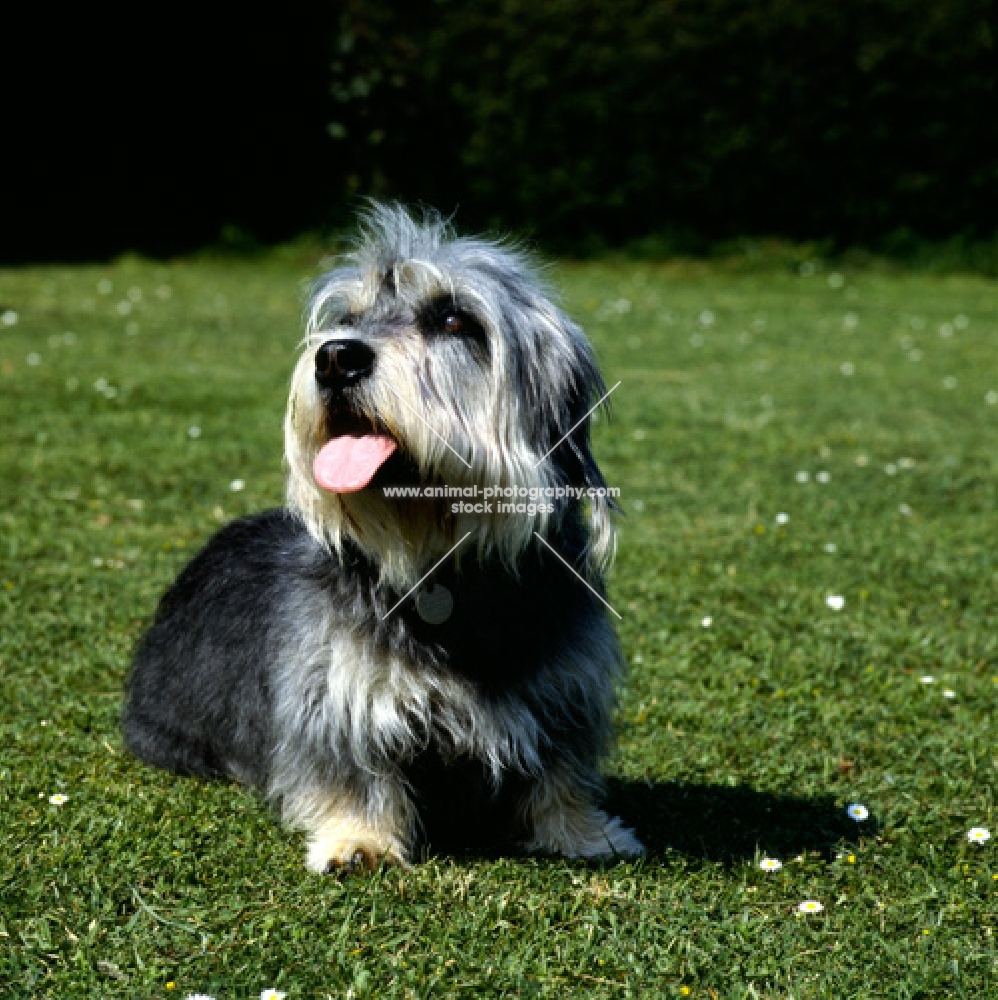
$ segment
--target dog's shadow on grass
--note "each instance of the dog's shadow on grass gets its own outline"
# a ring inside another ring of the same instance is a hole
[[[729,863],[750,860],[758,854],[783,859],[808,851],[817,851],[828,857],[839,843],[876,831],[873,819],[857,825],[830,797],[806,798],[759,791],[743,785],[733,787],[693,783],[631,781],[618,779],[609,781],[606,808],[634,827],[652,857],[673,852],[699,859]]]

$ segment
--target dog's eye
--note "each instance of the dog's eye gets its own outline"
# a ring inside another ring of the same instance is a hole
[[[473,314],[456,306],[451,300],[431,304],[420,316],[419,321],[424,334],[429,336],[442,335],[469,343],[486,343],[485,330]]]
[[[461,334],[467,332],[469,325],[467,319],[461,313],[454,311],[448,311],[442,318],[442,327],[444,331],[449,334]]]

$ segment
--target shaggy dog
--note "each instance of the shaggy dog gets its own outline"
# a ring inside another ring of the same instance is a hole
[[[589,446],[589,416],[605,392],[590,345],[581,330],[551,302],[526,256],[505,243],[456,236],[431,212],[417,218],[399,206],[374,206],[364,215],[353,253],[316,283],[309,303],[303,352],[294,371],[286,418],[287,507],[238,520],[215,535],[167,591],[134,659],[124,714],[125,743],[141,760],[177,773],[233,778],[262,790],[288,824],[308,832],[308,867],[318,872],[385,861],[407,864],[419,848],[499,846],[593,860],[639,855],[643,849],[633,833],[599,808],[599,761],[608,749],[621,653],[606,611],[601,574],[615,544],[605,483]]]

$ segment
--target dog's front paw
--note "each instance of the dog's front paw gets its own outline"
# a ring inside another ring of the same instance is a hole
[[[312,834],[309,838],[306,861],[307,869],[320,874],[331,874],[341,870],[372,871],[382,864],[387,864],[408,867],[408,861],[400,844],[393,838],[351,822],[331,825]]]
[[[606,817],[603,827],[604,847],[602,853],[590,856],[596,858],[611,859],[615,858],[628,859],[643,857],[647,851],[632,829],[625,826],[619,817]]]
[[[525,847],[531,852],[558,854],[564,857],[591,860],[617,860],[638,858],[645,854],[645,848],[632,830],[625,826],[618,817],[611,817],[601,810],[593,808],[585,810],[568,810],[544,815],[535,828],[534,835]]]

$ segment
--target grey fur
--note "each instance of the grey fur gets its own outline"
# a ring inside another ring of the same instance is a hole
[[[390,500],[373,487],[351,495],[328,494],[311,477],[311,460],[325,441],[330,413],[346,407],[396,437],[400,455],[381,471],[425,483],[460,485],[604,485],[590,450],[587,420],[548,459],[540,459],[604,391],[592,352],[582,332],[553,303],[524,254],[500,243],[456,238],[437,215],[417,220],[399,206],[372,206],[349,259],[317,283],[310,301],[303,355],[294,375],[286,425],[290,508],[238,521],[217,534],[166,594],[136,654],[123,721],[127,745],[147,762],[185,773],[231,777],[261,789],[289,822],[310,832],[309,865],[315,869],[384,858],[406,864],[420,842],[461,846],[485,840],[589,858],[641,853],[634,834],[596,808],[599,760],[609,747],[614,690],[623,664],[616,638],[600,601],[532,536],[536,530],[603,593],[601,566],[613,549],[608,505],[599,497],[588,516],[577,499],[559,500],[547,514],[499,517],[452,515],[448,501]],[[324,341],[348,336],[370,345],[377,359],[372,375],[334,395],[317,385],[312,371],[316,350]],[[433,626],[420,618],[411,595],[389,614],[405,592],[468,530],[474,537],[434,572],[433,582],[449,587],[456,605],[450,620]],[[452,337],[433,326],[441,300],[470,319],[463,337]],[[426,429],[426,422],[444,434],[463,462]]]

